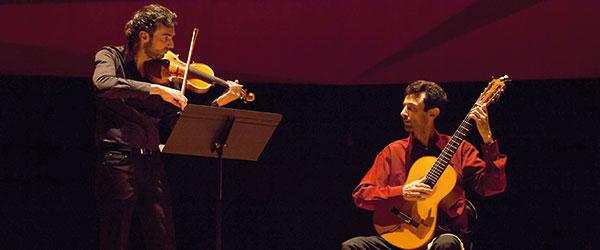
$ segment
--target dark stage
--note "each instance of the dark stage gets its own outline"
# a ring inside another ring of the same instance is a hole
[[[405,85],[340,86],[262,83],[246,85],[256,93],[257,101],[248,104],[236,103],[230,107],[283,114],[283,119],[258,162],[226,161],[224,176],[224,249],[339,249],[340,243],[353,236],[374,234],[370,213],[354,207],[350,193],[368,169],[375,156],[387,143],[405,136],[399,114]],[[503,153],[508,155],[508,186],[505,193],[487,198],[472,198],[481,214],[475,249],[595,249],[599,230],[598,222],[599,140],[596,134],[600,91],[600,81],[596,79],[509,81],[505,95],[490,108],[492,128]],[[0,140],[2,147],[0,175],[0,194],[2,198],[0,209],[0,244],[7,249],[97,249],[97,225],[93,189],[93,147],[94,102],[91,81],[85,78],[1,76]],[[177,242],[179,249],[212,249],[214,242],[214,202],[216,191],[216,160],[166,155],[175,215]],[[484,86],[484,82],[442,83],[449,95],[451,105],[438,121],[441,132],[452,133]],[[206,96],[190,95],[191,103],[205,103],[221,91],[213,91]],[[132,233],[132,249],[143,248],[138,230]],[[474,130],[467,139],[478,146],[479,138]]]

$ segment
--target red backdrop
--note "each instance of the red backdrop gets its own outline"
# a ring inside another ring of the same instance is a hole
[[[564,0],[546,1],[484,1],[382,0],[372,1],[350,0],[292,0],[194,1],[175,0],[161,2],[179,15],[175,52],[186,56],[192,29],[196,26],[200,31],[193,60],[210,65],[220,77],[248,82],[346,84],[389,83],[407,82],[418,79],[429,79],[442,82],[465,81],[486,81],[492,76],[508,74],[514,79],[600,78],[600,31],[600,1],[589,0],[573,1]],[[146,1],[115,1],[73,2],[29,1],[25,3],[0,4],[0,20],[4,29],[0,38],[0,75],[33,75],[90,76],[93,66],[93,57],[96,50],[103,45],[123,44],[123,26],[135,10],[147,3]]]

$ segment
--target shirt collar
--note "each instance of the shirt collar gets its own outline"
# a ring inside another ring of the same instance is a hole
[[[125,62],[129,62],[134,61],[134,53],[131,47],[130,49],[128,45],[125,45],[124,48],[124,54]]]
[[[433,131],[429,141],[428,145],[433,145],[442,150],[446,143],[442,140],[441,139],[441,134],[435,129],[433,129]],[[417,143],[421,144],[412,133],[409,134],[409,138],[408,151],[410,152],[414,144]]]

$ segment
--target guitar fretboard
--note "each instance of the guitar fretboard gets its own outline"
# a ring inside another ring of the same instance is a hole
[[[432,187],[436,184],[442,174],[452,158],[456,152],[456,151],[472,127],[471,120],[467,114],[451,138],[448,144],[444,148],[438,157],[436,161],[433,166],[427,174],[425,183]]]

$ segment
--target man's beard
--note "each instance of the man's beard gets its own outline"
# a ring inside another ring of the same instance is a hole
[[[149,56],[150,58],[155,59],[162,59],[164,54],[164,53],[153,49],[152,39],[146,44],[145,44],[143,49],[144,49],[145,54]]]

